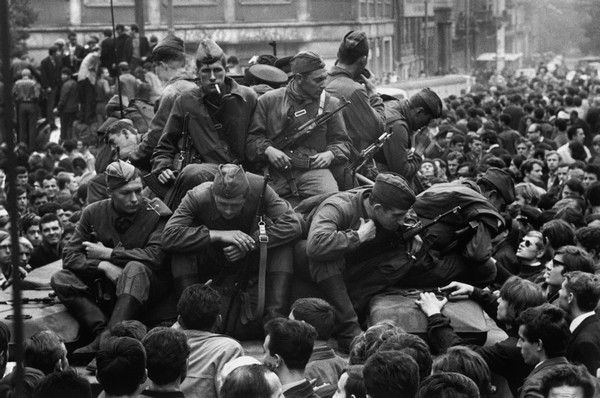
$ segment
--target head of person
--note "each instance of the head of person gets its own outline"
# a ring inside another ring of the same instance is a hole
[[[218,95],[225,92],[226,64],[226,58],[224,52],[216,42],[211,39],[203,39],[199,45],[196,54],[196,61],[197,71],[201,86],[205,94]]]
[[[221,296],[217,290],[206,284],[196,284],[186,288],[181,295],[177,305],[178,317],[178,323],[185,329],[205,331],[210,331],[217,327],[220,322],[220,316]]]
[[[55,332],[49,330],[45,330],[34,334],[25,342],[24,357],[25,366],[41,370],[46,375],[56,371],[62,371],[67,369],[69,365],[67,358],[67,350],[65,344]]]
[[[595,164],[587,164],[584,170],[583,185],[586,188],[599,181],[600,181],[600,166],[599,166]]]
[[[28,213],[23,215],[20,221],[20,231],[28,240],[35,248],[40,245],[42,241],[42,237],[40,227],[40,217],[33,213]]]
[[[561,161],[561,157],[558,153],[558,152],[553,150],[551,151],[547,151],[545,154],[545,158],[546,164],[549,170],[553,172],[556,171]]]
[[[110,196],[114,208],[118,213],[125,214],[135,214],[143,203],[141,194],[143,187],[141,179],[135,167],[129,163],[119,160],[108,165],[105,171],[107,190]]]
[[[570,198],[581,199],[585,193],[585,189],[581,181],[577,179],[572,178],[567,180],[564,184],[561,195],[563,200],[564,199]]]
[[[527,262],[539,262],[544,255],[546,250],[545,240],[542,233],[538,231],[530,231],[523,237],[517,249],[516,255],[518,259]]]
[[[250,187],[246,173],[241,165],[229,164],[219,165],[214,181],[211,187],[211,191],[215,202],[216,208],[222,218],[229,220],[238,216],[242,213]]]
[[[350,365],[341,375],[338,380],[337,389],[332,398],[366,398],[366,389],[363,374],[364,365]]]
[[[75,32],[69,32],[67,37],[69,42],[69,43],[73,45],[77,43],[77,36]]]
[[[569,140],[570,141],[574,141],[578,142],[583,143],[585,139],[585,133],[583,129],[583,128],[576,126],[571,126],[567,131],[567,136]]]
[[[157,76],[164,82],[169,81],[181,68],[185,67],[186,62],[184,45],[184,41],[180,38],[172,34],[168,34],[166,37],[159,41],[152,51],[152,58]]]
[[[515,185],[515,189],[516,201],[522,206],[527,205],[531,205],[536,206],[541,196],[540,192],[534,184],[526,182],[522,182]]]
[[[578,366],[573,364],[557,365],[549,370],[542,378],[540,388],[540,392],[544,398],[591,398],[595,396],[595,383],[592,377],[584,366]]]
[[[499,321],[512,326],[518,317],[525,309],[537,306],[543,304],[546,298],[540,286],[534,283],[516,276],[512,276],[502,285],[498,299],[497,318]]]
[[[28,184],[29,174],[27,169],[23,166],[18,166],[15,168],[16,174],[16,182],[18,186],[22,187],[26,187]]]
[[[567,176],[567,180],[570,179],[575,179],[581,181],[582,181],[584,176],[585,162],[582,160],[576,160],[574,163],[570,164],[568,169]]]
[[[518,142],[516,149],[517,154],[523,156],[527,158],[531,147],[532,146],[531,141],[524,139],[523,139]]]
[[[564,184],[567,180],[568,179],[569,165],[565,163],[559,163],[558,167],[556,171],[556,174],[560,184]]]
[[[146,366],[149,380],[157,386],[161,387],[169,385],[173,385],[178,386],[181,381],[186,377],[190,348],[188,344],[186,335],[182,331],[171,328],[163,327],[158,327],[153,329],[144,337],[142,341],[146,354]]]
[[[389,351],[379,351],[370,357],[364,365],[363,374],[367,397],[374,398],[386,398],[405,397],[410,398],[414,397],[419,386],[419,367],[415,360],[407,354],[399,352]]]
[[[126,62],[120,62],[118,65],[119,72],[122,74],[125,74],[130,73],[131,69],[130,70],[130,65]]]
[[[431,178],[436,176],[438,170],[436,165],[434,161],[430,159],[424,159],[421,164],[420,171],[421,175],[425,177]]]
[[[314,327],[305,322],[283,318],[275,318],[264,324],[265,338],[263,346],[265,354],[262,362],[278,374],[284,370],[295,372],[303,373],[310,358],[314,346],[314,342],[317,337],[317,333]]]
[[[290,319],[294,319],[299,321],[303,321],[314,327],[317,333],[317,340],[328,340],[332,335],[335,325],[335,310],[327,301],[317,298],[300,298],[293,303],[291,307]]]
[[[97,369],[96,376],[107,397],[116,396],[136,396],[140,393],[147,378],[146,369],[146,356],[142,342],[129,337],[111,337],[102,342],[96,357]]]
[[[536,123],[533,123],[528,127],[527,132],[527,138],[528,138],[530,142],[535,143],[539,141],[541,137],[541,125]]]
[[[3,270],[10,267],[12,263],[12,258],[11,256],[12,252],[12,248],[10,236],[8,232],[4,230],[0,230],[0,265]]]
[[[327,75],[325,64],[322,59],[317,53],[310,51],[303,51],[296,54],[291,60],[291,71],[293,75],[293,79],[295,83],[302,92],[309,97],[316,99],[320,96],[325,87]]]
[[[454,151],[449,153],[447,157],[448,171],[450,177],[456,176],[458,170],[458,166],[464,161],[464,157],[462,153],[460,152]]]
[[[468,377],[462,374],[454,372],[443,372],[433,374],[422,381],[415,398],[480,398],[480,393],[475,382]]]
[[[349,356],[349,364],[353,365],[364,364],[368,358],[375,353],[386,339],[395,334],[405,332],[390,321],[385,320],[371,326],[365,331],[354,338],[351,344]]]
[[[546,265],[545,282],[549,285],[558,288],[563,284],[565,273],[574,271],[578,271],[590,273],[594,273],[594,265],[593,258],[582,248],[572,245],[568,245],[559,248],[554,254],[553,259]]]
[[[506,207],[506,205],[515,201],[515,194],[514,183],[511,176],[507,171],[495,167],[491,167],[486,170],[483,176],[478,179],[477,183],[482,193],[498,211],[503,211]]]
[[[501,125],[502,126],[506,128],[509,128],[512,122],[512,118],[510,115],[506,114],[500,114],[498,118]]]
[[[401,352],[407,354],[415,360],[419,368],[419,376],[421,380],[426,377],[431,373],[432,363],[432,356],[428,345],[421,337],[407,333],[398,333],[390,336],[384,341],[382,343],[378,350],[381,351],[388,351]]]
[[[276,374],[263,365],[254,364],[238,367],[230,372],[224,380],[219,395],[222,398],[283,398],[282,386]]]
[[[42,187],[47,196],[49,200],[51,200],[55,197],[59,190],[58,187],[56,177],[50,174],[47,174],[43,177],[42,182]]]
[[[462,153],[464,150],[466,140],[464,136],[461,134],[454,134],[450,140],[450,150]],[[449,157],[448,160],[449,162]]]
[[[17,186],[15,190],[16,194],[17,206],[18,211],[22,214],[26,212],[28,208],[29,204],[29,202],[26,190],[20,186]]]
[[[78,375],[76,371],[72,370],[66,370],[59,372],[53,372],[44,377],[35,388],[33,394],[33,398],[61,398],[65,397],[74,398],[92,398],[91,385],[85,377]]]
[[[403,177],[393,173],[380,173],[376,178],[372,191],[368,199],[369,205],[372,209],[373,218],[376,224],[386,230],[394,231],[403,226],[405,217],[408,211],[415,201],[416,197],[413,191]]]
[[[60,241],[63,232],[63,228],[56,214],[48,213],[41,217],[40,222],[40,230],[42,237],[43,242],[49,245],[57,245]]]
[[[358,79],[363,71],[366,67],[369,53],[369,43],[365,32],[359,31],[350,31],[345,35],[340,44],[337,55],[338,63],[351,68],[354,74],[354,78]]]
[[[106,332],[106,337],[130,337],[135,339],[139,341],[143,340],[147,333],[147,329],[145,325],[141,322],[137,320],[129,319],[131,320],[125,320],[118,322],[110,327]]]
[[[556,306],[547,303],[540,306],[527,309],[520,314],[517,320],[519,326],[518,333],[519,337],[517,346],[520,350],[526,364],[534,366],[547,359],[564,356],[566,352],[566,347],[570,336],[570,332],[565,312]]]
[[[541,231],[544,237],[547,241],[552,249],[556,250],[563,246],[575,244],[575,230],[572,225],[565,221],[560,219],[555,219],[547,222],[542,226]]]
[[[596,226],[588,226],[577,229],[576,233],[576,240],[578,245],[589,253],[594,259],[598,259],[598,256],[600,256],[600,227]]]
[[[531,181],[538,182],[542,182],[543,170],[543,164],[540,160],[536,159],[529,159],[524,161],[521,165],[520,170],[523,177]]]
[[[408,119],[411,129],[415,131],[428,125],[431,120],[439,118],[442,116],[443,105],[441,99],[434,91],[429,88],[424,88],[409,98],[409,104]]]
[[[591,273],[578,271],[567,272],[564,276],[564,280],[559,291],[558,305],[572,317],[576,314],[584,313],[594,311],[597,306],[600,299],[600,276]]]
[[[122,24],[117,24],[115,28],[117,35],[120,35],[125,33],[125,26]]]
[[[123,159],[127,159],[137,148],[140,140],[140,136],[137,130],[129,119],[121,119],[111,124],[107,131],[108,142],[111,147],[118,152],[119,158]]]
[[[137,24],[131,24],[130,26],[130,30],[132,34],[139,34],[139,28]]]
[[[487,363],[480,354],[465,346],[455,346],[449,348],[445,353],[439,356],[433,361],[432,370],[432,374],[448,372],[453,372],[461,374],[473,380],[478,388],[482,397],[489,397],[493,395],[496,389],[491,383],[491,372]]]

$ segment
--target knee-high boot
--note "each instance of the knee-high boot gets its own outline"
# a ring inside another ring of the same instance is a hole
[[[100,335],[105,330],[107,323],[106,317],[97,305],[91,300],[85,297],[76,297],[63,300],[63,303],[78,321],[91,332],[95,338],[91,343],[74,351],[74,354],[79,355],[92,355],[96,353],[99,347]]]
[[[272,272],[267,274],[266,279],[266,297],[264,317],[263,318],[264,322],[277,317],[287,317],[289,313],[289,296],[293,275],[292,273],[280,272]]]
[[[124,320],[136,319],[136,317],[139,313],[142,307],[142,303],[136,298],[129,294],[121,294],[118,298],[108,323],[108,328],[110,328],[116,324]]]

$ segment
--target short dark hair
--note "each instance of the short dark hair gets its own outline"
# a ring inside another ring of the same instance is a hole
[[[59,204],[53,201],[49,201],[51,202],[46,203],[38,207],[38,213],[41,218],[41,220],[45,223],[53,221],[54,220],[47,221],[46,220],[46,219],[50,220],[48,219],[50,218],[45,218],[46,215],[56,215],[56,212],[62,208]]]
[[[363,372],[364,380],[367,392],[371,398],[381,398],[414,397],[417,391],[419,384],[419,370],[418,365],[414,359],[405,353],[390,351],[379,351],[369,358],[365,364]]]
[[[593,207],[600,206],[600,182],[595,182],[586,189],[585,197],[586,199],[589,203],[589,205]]]
[[[39,226],[40,224],[40,217],[33,213],[28,213],[23,215],[19,221],[19,224],[20,230],[22,234],[26,234],[28,229],[32,226],[36,226],[35,225]]]
[[[517,320],[517,324],[523,326],[523,336],[530,342],[542,341],[544,351],[548,358],[554,358],[565,355],[568,340],[570,336],[569,326],[566,319],[566,315],[563,310],[551,304],[546,303],[540,306],[527,309],[520,314]]]
[[[144,349],[140,341],[134,339],[129,337],[110,337],[102,342],[96,357],[97,367],[97,379],[107,394],[114,395],[132,395],[146,379],[146,357]]]
[[[533,168],[533,166],[537,164],[538,165],[543,168],[544,166],[543,162],[538,159],[527,159],[521,164],[520,168],[520,172],[524,175],[531,172]]]
[[[139,31],[139,26],[136,24],[131,24],[130,27],[130,29],[134,32],[138,33]]]
[[[219,314],[221,303],[221,297],[220,293],[209,285],[199,284],[195,284],[185,289],[181,295],[177,305],[177,309],[180,321],[183,327],[187,329],[202,330],[206,331],[212,328]]]
[[[262,365],[252,365],[242,366],[235,369],[226,377],[221,388],[219,396],[222,398],[270,398],[272,394],[270,385],[266,377],[267,369]]]
[[[443,372],[434,374],[426,378],[421,384],[415,398],[479,398],[480,394],[475,382],[468,377],[459,373],[451,372]]]
[[[570,224],[563,220],[559,219],[555,219],[547,222],[542,226],[541,231],[544,238],[547,239],[551,247],[556,250],[560,247],[567,245],[573,245],[575,242],[575,229]]]
[[[15,170],[16,175],[25,174],[23,173],[28,173],[28,171],[26,167],[22,166],[17,166],[16,165]]]
[[[550,369],[541,379],[540,391],[544,397],[548,397],[551,389],[557,387],[566,386],[577,387],[581,387],[584,393],[584,398],[593,398],[595,391],[595,384],[591,376],[585,367],[581,365],[566,364],[556,366]]]
[[[590,273],[594,273],[594,263],[592,257],[583,249],[573,245],[567,245],[560,248],[554,253],[562,255],[562,261],[564,264],[564,272],[579,271]]]
[[[85,377],[80,376],[74,370],[68,370],[64,371],[51,373],[44,377],[35,388],[33,394],[33,398],[62,398],[66,397],[73,398],[92,398],[92,393],[90,384]]]
[[[40,227],[41,227],[45,224],[47,224],[56,221],[61,225],[60,221],[56,214],[54,213],[47,213],[42,216],[40,220]]]
[[[572,140],[576,134],[579,129],[583,130],[583,128],[579,126],[575,125],[576,126],[572,126],[567,129],[567,136],[569,140]]]
[[[528,308],[539,306],[545,302],[546,298],[541,287],[533,282],[516,276],[511,276],[502,286],[500,290],[500,297],[505,300],[514,309],[515,315],[515,319],[519,316],[521,312]]]
[[[583,196],[585,192],[585,188],[580,180],[579,180],[575,178],[571,178],[566,181],[564,185],[569,187],[570,190],[576,192],[580,195]]]
[[[190,354],[190,348],[185,334],[179,330],[165,327],[158,327],[153,329],[146,335],[142,341],[146,352],[147,359],[146,364],[149,379],[159,386],[163,386],[174,382],[178,380],[185,374],[187,367],[187,360]]]
[[[327,301],[317,298],[301,298],[292,303],[292,312],[295,320],[304,321],[313,326],[317,332],[317,338],[321,340],[327,340],[331,337],[335,324],[335,310]]]
[[[491,382],[491,372],[487,363],[480,354],[465,346],[455,346],[449,348],[445,353],[437,357],[433,362],[433,373],[450,372],[454,372],[462,374],[474,381],[483,397],[491,396],[495,392],[495,388]]]
[[[265,335],[269,335],[269,343],[268,348],[270,355],[280,355],[289,369],[296,370],[304,370],[309,360],[312,353],[317,333],[314,327],[305,322],[281,318],[276,318],[269,321],[264,325]]]
[[[40,189],[34,189],[30,194],[29,199],[31,203],[34,203],[36,199],[43,198],[41,197],[46,197],[47,199],[47,193]]]
[[[83,158],[79,157],[75,157],[72,162],[73,168],[80,167],[78,168],[84,169],[87,167],[87,163],[86,162]]]
[[[507,125],[510,125],[512,122],[512,117],[509,115],[504,113],[499,115],[499,121]]]
[[[146,336],[147,332],[147,327],[141,322],[137,320],[123,320],[111,326],[108,330],[109,335],[112,337],[130,337],[140,341]]]
[[[41,370],[46,375],[53,372],[58,361],[66,355],[66,349],[61,339],[55,332],[49,330],[45,330],[36,333],[26,340],[25,344],[24,361],[26,366]]]
[[[592,250],[596,251],[597,254],[600,254],[600,227],[587,226],[581,228],[577,230],[576,235],[577,242],[582,246],[583,246],[585,250],[589,252]]]
[[[421,379],[425,378],[431,373],[432,359],[430,348],[424,340],[418,336],[406,333],[401,333],[399,334],[395,334],[386,339],[379,348],[380,351],[396,351],[405,353],[412,357],[417,363],[419,367],[419,375]]]
[[[600,276],[582,271],[573,271],[565,274],[566,284],[565,286],[568,292],[572,293],[577,301],[577,304],[580,310],[587,312],[594,311],[597,306],[600,299]]]
[[[348,360],[350,365],[364,364],[368,358],[377,352],[382,343],[394,334],[405,333],[402,329],[398,327],[391,321],[385,320],[371,326],[365,331],[354,338],[351,344],[349,356]]]
[[[115,28],[116,31],[123,30],[125,29],[125,26],[122,24],[117,24]]]
[[[595,174],[598,180],[599,179],[600,181],[600,166],[599,166],[595,164],[587,164],[583,171],[586,173]]]
[[[345,396],[349,397],[353,395],[356,398],[366,398],[366,390],[363,373],[364,367],[363,365],[349,365],[345,372],[348,376],[345,386]]]

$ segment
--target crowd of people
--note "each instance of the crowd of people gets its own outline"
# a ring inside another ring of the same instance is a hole
[[[118,36],[78,46],[75,35],[51,48],[40,72],[19,62],[14,63],[19,143],[15,151],[17,164],[8,164],[5,146],[2,156],[2,204],[8,190],[15,189],[19,216],[19,276],[13,274],[7,207],[0,208],[0,265],[3,290],[35,269],[62,259],[62,266],[49,281],[57,297],[82,328],[81,340],[68,348],[55,331],[44,330],[26,338],[24,362],[28,397],[92,397],[92,386],[68,362],[89,365],[105,397],[416,397],[594,397],[600,395],[600,319],[597,314],[600,294],[600,78],[576,73],[572,80],[540,67],[536,78],[505,76],[506,86],[477,85],[471,92],[442,99],[432,89],[423,89],[406,100],[380,95],[367,70],[369,48],[366,33],[353,30],[342,38],[335,65],[328,70],[318,54],[307,50],[288,57],[259,56],[244,70],[210,38],[199,42],[194,65],[189,65],[183,40],[172,34],[149,43],[132,24],[130,35],[118,24]],[[406,326],[387,319],[371,322],[372,298],[392,288],[416,290],[415,303],[428,324],[421,335],[406,333]],[[505,336],[479,346],[457,331],[445,308],[467,299],[479,304]],[[61,126],[60,143],[43,143],[36,125],[41,98],[50,124],[56,102]],[[0,363],[7,365],[11,330],[0,323]],[[238,340],[263,340],[263,356],[247,356]],[[14,393],[15,373],[8,373],[0,382],[0,396]],[[3,182],[7,168],[16,167],[16,187]],[[94,134],[73,128],[75,120],[90,127]],[[120,80],[122,96],[115,95],[111,78]],[[493,379],[507,385],[502,396]]]

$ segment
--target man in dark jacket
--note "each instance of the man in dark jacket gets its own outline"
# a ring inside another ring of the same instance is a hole
[[[256,93],[248,87],[239,85],[232,79],[226,76],[226,59],[222,50],[213,40],[207,39],[200,43],[196,56],[200,87],[184,93],[176,99],[169,117],[152,158],[152,172],[156,174],[160,183],[172,186],[165,199],[170,208],[175,209],[188,190],[202,183],[213,179],[218,165],[224,163],[243,163],[247,130],[256,104]],[[186,118],[188,122],[187,139],[183,143],[182,134]]]
[[[125,42],[124,45],[124,54],[125,60],[133,70],[134,69],[145,61],[150,52],[150,46],[148,40],[145,36],[140,35],[138,25],[134,24],[130,26],[131,34]]]
[[[57,295],[77,320],[95,336],[94,342],[74,352],[81,354],[91,354],[98,350],[101,332],[105,329],[123,320],[135,319],[146,305],[154,303],[161,297],[168,287],[169,279],[166,257],[161,247],[160,238],[164,226],[171,212],[159,199],[148,200],[141,196],[142,185],[141,179],[133,166],[122,161],[110,163],[105,172],[110,198],[95,203],[85,208],[73,236],[64,249],[62,270],[53,275],[51,283]],[[109,295],[111,285],[116,291],[117,300],[108,324],[103,312],[94,300]],[[97,297],[98,290],[102,290],[102,296]]]
[[[129,38],[129,36],[125,30],[125,26],[121,24],[117,24],[115,29],[116,35],[114,41],[116,56],[115,64],[122,62],[126,62],[125,53],[125,44]]]
[[[51,46],[48,51],[48,56],[42,60],[40,65],[41,71],[41,85],[46,101],[45,117],[49,119],[51,125],[54,125],[53,111],[54,109],[57,97],[57,92],[61,83],[61,75],[62,63],[57,55],[58,47],[54,46]]]
[[[40,229],[42,237],[42,243],[33,250],[30,258],[29,265],[33,268],[38,268],[60,259],[62,254],[62,245],[61,238],[63,231],[63,226],[55,213],[50,213],[43,216],[40,221]]]
[[[569,328],[572,334],[567,347],[567,358],[572,362],[585,365],[591,375],[596,375],[600,366],[600,318],[595,311],[600,299],[600,276],[589,273],[578,271],[565,273],[565,279],[559,292],[558,305],[567,312],[571,322]]]
[[[73,124],[77,117],[79,108],[78,97],[78,86],[76,80],[72,79],[72,74],[69,68],[62,68],[61,75],[62,85],[60,89],[60,95],[57,106],[58,111],[61,123],[61,140],[64,141],[73,138]]]
[[[108,29],[103,30],[104,38],[100,44],[101,53],[100,54],[100,66],[108,69],[111,73],[111,75],[115,75],[116,69],[115,41],[112,35],[112,30]]]
[[[188,286],[214,278],[217,284],[223,276],[236,275],[243,279],[244,260],[255,264],[261,240],[255,215],[264,213],[268,239],[267,248],[266,298],[265,315],[267,319],[277,316],[288,316],[287,301],[293,271],[291,243],[301,234],[300,221],[288,202],[280,198],[272,188],[266,186],[263,196],[264,178],[245,172],[240,166],[229,164],[218,166],[214,182],[206,182],[189,191],[166,225],[162,237],[162,243],[165,250],[173,254],[172,271],[177,296]],[[258,208],[262,200],[262,210]]]

